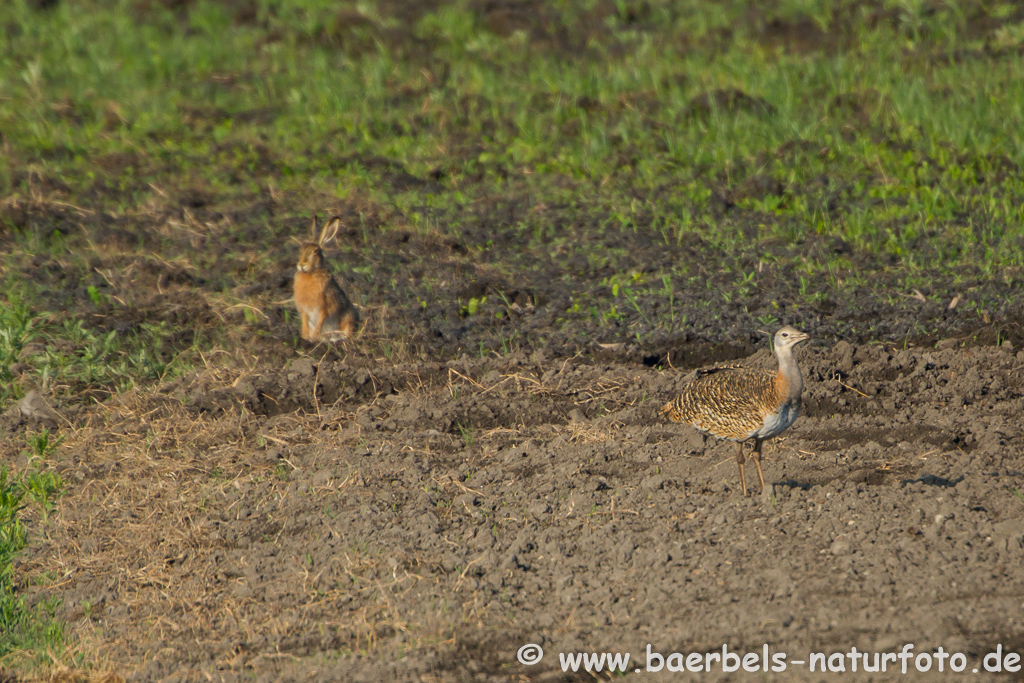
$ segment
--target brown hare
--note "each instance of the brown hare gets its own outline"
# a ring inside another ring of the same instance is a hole
[[[303,339],[313,342],[338,340],[354,336],[359,319],[358,312],[325,265],[323,249],[337,234],[341,220],[337,216],[330,219],[324,226],[318,237],[318,222],[315,214],[311,224],[311,242],[302,243],[293,284],[295,302],[301,317],[301,335]]]

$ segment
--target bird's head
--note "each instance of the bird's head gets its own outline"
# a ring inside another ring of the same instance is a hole
[[[803,341],[810,339],[808,335],[790,326],[784,326],[775,333],[774,340],[774,347],[776,351],[788,350]]]

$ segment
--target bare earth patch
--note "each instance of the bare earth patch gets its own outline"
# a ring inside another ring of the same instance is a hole
[[[56,580],[42,591],[63,597],[62,614],[81,643],[133,680],[586,680],[557,670],[557,652],[626,651],[641,668],[647,643],[661,653],[770,648],[796,659],[810,651],[894,651],[906,643],[967,653],[973,667],[990,648],[1024,649],[1020,596],[1024,591],[1024,501],[1020,493],[1024,355],[996,347],[923,349],[840,344],[799,350],[806,378],[805,414],[787,434],[766,446],[766,494],[740,498],[732,447],[660,420],[656,409],[685,382],[688,371],[534,355],[388,366],[301,356],[280,372],[201,371],[147,392],[130,392],[90,409],[59,452],[68,494],[46,527],[39,526],[18,571],[30,578],[48,571]],[[525,643],[542,644],[547,656],[533,668],[518,664],[514,654]],[[765,680],[819,680],[797,666]],[[772,362],[763,350],[751,362]]]

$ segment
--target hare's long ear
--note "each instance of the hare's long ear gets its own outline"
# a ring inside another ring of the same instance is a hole
[[[319,240],[319,246],[324,247],[337,235],[341,222],[340,217],[335,216],[329,220],[327,224],[324,227]]]
[[[310,241],[316,241],[318,232],[318,218],[315,213],[311,222],[311,230]]]

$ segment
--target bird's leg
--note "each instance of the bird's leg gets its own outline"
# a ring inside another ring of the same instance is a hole
[[[751,455],[755,464],[762,492],[763,490],[764,492],[765,484],[760,461],[761,455],[762,439],[756,439],[754,449]]]
[[[739,474],[743,496],[747,497],[747,489],[745,481],[743,447],[743,443],[739,441],[738,450],[736,458],[739,470]]]

